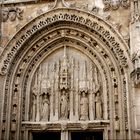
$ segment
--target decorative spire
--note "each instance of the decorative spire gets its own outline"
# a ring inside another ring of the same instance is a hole
[[[67,64],[67,59],[66,50],[66,46],[64,46],[64,50],[63,61],[63,66],[66,66]]]
[[[80,83],[80,90],[81,94],[83,91],[87,93],[88,89],[88,85],[87,74],[87,67],[86,62],[85,60],[83,64],[82,77]]]
[[[67,71],[68,67],[68,61],[66,49],[66,46],[64,46],[64,51],[62,63],[62,69],[66,71]]]
[[[69,87],[69,73],[68,68],[69,64],[67,63],[69,63],[67,57],[66,46],[64,46],[64,52],[63,59],[61,65],[60,78],[60,89],[68,89]]]
[[[55,3],[54,8],[67,7],[68,7],[64,1],[65,0],[55,0]]]
[[[83,80],[87,80],[87,72],[86,61],[84,62],[83,75]]]

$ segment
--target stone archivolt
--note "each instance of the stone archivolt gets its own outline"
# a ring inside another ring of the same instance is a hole
[[[96,33],[96,35],[102,36],[111,46],[109,47],[113,47],[110,49],[112,50],[114,54],[120,62],[120,65],[127,65],[127,61],[124,55],[124,53],[122,49],[120,48],[120,44],[116,41],[114,36],[112,36],[109,30],[107,30],[102,26],[98,24],[98,20],[102,20],[100,19],[99,18],[96,22],[91,20],[89,16],[87,19],[87,17],[85,18],[81,16],[79,16],[75,14],[68,14],[66,10],[66,12],[57,12],[57,10],[53,12],[55,12],[58,14],[53,14],[53,16],[49,17],[49,13],[48,16],[46,19],[40,20],[36,23],[36,25],[33,24],[31,28],[30,26],[29,29],[24,30],[24,36],[23,34],[16,39],[16,40],[18,40],[11,45],[15,44],[11,49],[9,53],[5,55],[6,57],[4,61],[3,62],[2,61],[3,65],[1,69],[1,74],[5,74],[8,68],[9,64],[13,58],[14,54],[16,54],[16,53],[21,46],[32,36],[37,32],[44,28],[48,25],[52,24],[59,21],[59,22],[63,21],[68,22],[66,21],[70,22],[80,24],[84,26],[86,26],[92,30]],[[11,42],[12,43],[13,39],[9,44],[9,46]],[[32,23],[34,21],[33,19]],[[18,33],[17,34],[18,36]]]
[[[6,120],[7,129],[3,131],[8,140],[11,131],[14,132],[14,136],[18,139],[21,131],[20,127],[22,123],[28,125],[24,122],[51,122],[56,121],[60,122],[65,120],[74,121],[91,121],[92,123],[96,120],[110,120],[110,124],[108,123],[112,132],[115,124],[116,124],[116,131],[127,129],[128,120],[127,117],[127,100],[125,76],[125,69],[128,63],[129,56],[124,51],[126,46],[118,36],[114,34],[114,29],[110,30],[108,26],[100,19],[92,15],[79,11],[67,9],[61,9],[53,10],[53,17],[51,12],[43,15],[34,20],[20,32],[16,35],[14,39],[9,42],[8,46],[12,44],[13,47],[4,52],[5,59],[2,64],[1,73],[6,74],[7,77],[5,85],[5,94],[4,101],[5,105],[3,111],[3,122]],[[90,127],[87,123],[85,126],[80,126],[84,129]],[[124,115],[119,107],[119,106],[123,106]],[[40,125],[32,124],[36,127],[40,128]],[[102,128],[103,124],[99,124],[98,127]],[[118,100],[122,97],[124,97],[122,100]],[[17,119],[20,115],[21,119]],[[78,123],[76,127],[80,127]],[[125,124],[121,123],[125,121]]]

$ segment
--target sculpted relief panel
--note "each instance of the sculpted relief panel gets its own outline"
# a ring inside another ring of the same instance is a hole
[[[30,121],[45,121],[45,122],[49,121],[78,120],[82,121],[89,120],[99,120],[103,119],[103,107],[101,77],[97,68],[93,62],[86,55],[79,51],[68,46],[64,46],[49,56],[41,63],[35,73],[32,81],[30,101]]]

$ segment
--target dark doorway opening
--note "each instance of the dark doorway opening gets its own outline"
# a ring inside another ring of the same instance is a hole
[[[33,135],[33,140],[60,140],[60,132],[36,132],[32,133]]]
[[[103,132],[72,132],[71,135],[71,140],[103,140]]]

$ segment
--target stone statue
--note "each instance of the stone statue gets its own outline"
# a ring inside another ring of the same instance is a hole
[[[115,126],[115,130],[119,130],[120,128],[120,124],[119,117],[117,115],[115,118],[115,123],[114,121]]]
[[[37,107],[37,89],[34,87],[32,90],[32,94],[33,92],[32,97],[32,121],[36,121]]]
[[[135,69],[140,68],[140,49],[138,49],[137,52],[134,53],[132,57],[132,61],[134,62]]]
[[[86,92],[84,91],[82,91],[82,95],[80,103],[80,120],[88,120],[88,110],[89,106],[88,99],[86,95]]]
[[[32,112],[32,120],[35,121],[36,119],[36,113],[37,109],[36,111],[37,104],[36,97],[33,93],[33,99]]]
[[[61,119],[67,119],[68,117],[68,102],[66,90],[62,90],[62,94],[60,100],[60,115]]]
[[[102,117],[102,101],[99,91],[98,91],[95,99],[95,103],[96,113],[96,119],[101,119]]]
[[[49,96],[48,94],[44,94],[43,97],[42,110],[42,121],[48,121],[49,119],[49,115],[50,107],[49,109],[50,105]]]

